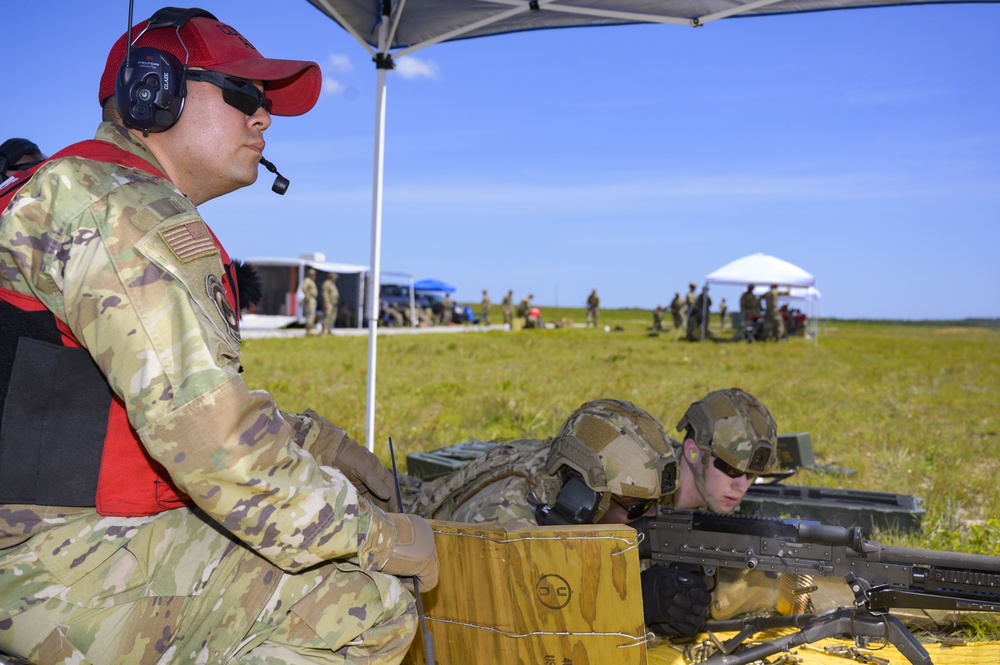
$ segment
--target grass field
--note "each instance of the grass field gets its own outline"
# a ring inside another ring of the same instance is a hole
[[[674,342],[673,332],[650,336],[651,314],[641,310],[604,310],[600,324],[623,329],[615,332],[582,328],[481,333],[380,336],[378,344],[376,451],[388,463],[387,437],[392,436],[400,465],[407,452],[430,450],[472,439],[487,440],[550,436],[579,404],[599,396],[631,400],[661,419],[669,434],[689,403],[713,389],[738,386],[754,394],[770,408],[782,433],[810,432],[817,462],[857,469],[853,477],[801,472],[790,483],[884,491],[921,496],[927,511],[921,536],[878,535],[881,541],[897,544],[1000,555],[1000,332],[986,328],[832,322],[823,325],[818,346],[802,338],[779,344]],[[312,337],[288,339],[255,339],[244,342],[244,376],[251,387],[269,390],[286,412],[314,408],[364,441],[367,337]],[[545,308],[548,321],[565,316],[582,323],[583,310]]]

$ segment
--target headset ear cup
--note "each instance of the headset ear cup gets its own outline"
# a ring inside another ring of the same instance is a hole
[[[142,47],[133,50],[120,67],[116,80],[115,96],[117,108],[125,126],[141,130],[146,133],[155,133],[168,130],[179,120],[183,107],[185,87],[184,80],[184,67],[177,58],[168,52],[150,47]]]

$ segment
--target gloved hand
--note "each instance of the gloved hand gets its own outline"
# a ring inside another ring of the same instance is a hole
[[[421,592],[429,591],[438,584],[439,566],[432,529],[426,520],[416,515],[395,513],[388,513],[388,517],[396,525],[397,537],[395,547],[382,567],[381,572],[401,577],[416,577],[419,582]]]
[[[399,512],[401,508],[396,494],[393,476],[379,458],[347,435],[346,431],[338,427],[311,409],[304,412],[315,422],[319,429],[317,438],[309,446],[310,452],[324,465],[333,466],[349,479],[360,495],[385,512]]]
[[[645,624],[656,633],[676,641],[690,640],[703,631],[711,604],[711,595],[702,576],[689,571],[680,570],[661,565],[654,565],[641,572],[641,584]]]

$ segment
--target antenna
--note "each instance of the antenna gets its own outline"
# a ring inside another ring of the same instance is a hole
[[[127,50],[125,62],[128,67],[132,66],[131,58],[132,52],[132,32],[133,12],[134,0],[129,0],[127,33]]]

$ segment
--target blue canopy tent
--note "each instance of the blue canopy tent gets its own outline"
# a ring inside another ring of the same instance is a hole
[[[395,59],[440,42],[548,28],[620,25],[641,23],[699,27],[730,17],[754,17],[826,10],[919,4],[945,4],[973,2],[978,0],[675,0],[668,2],[661,0],[307,0],[336,22],[356,40],[372,58],[376,68],[376,100],[370,264],[374,278],[369,285],[370,294],[378,293],[381,245],[386,103],[386,73],[394,67]],[[369,328],[366,442],[369,449],[374,450],[376,326]],[[368,297],[369,308],[376,299]]]
[[[413,288],[417,291],[423,291],[444,292],[451,293],[456,291],[456,287],[440,280],[434,279],[423,279],[414,283]]]

